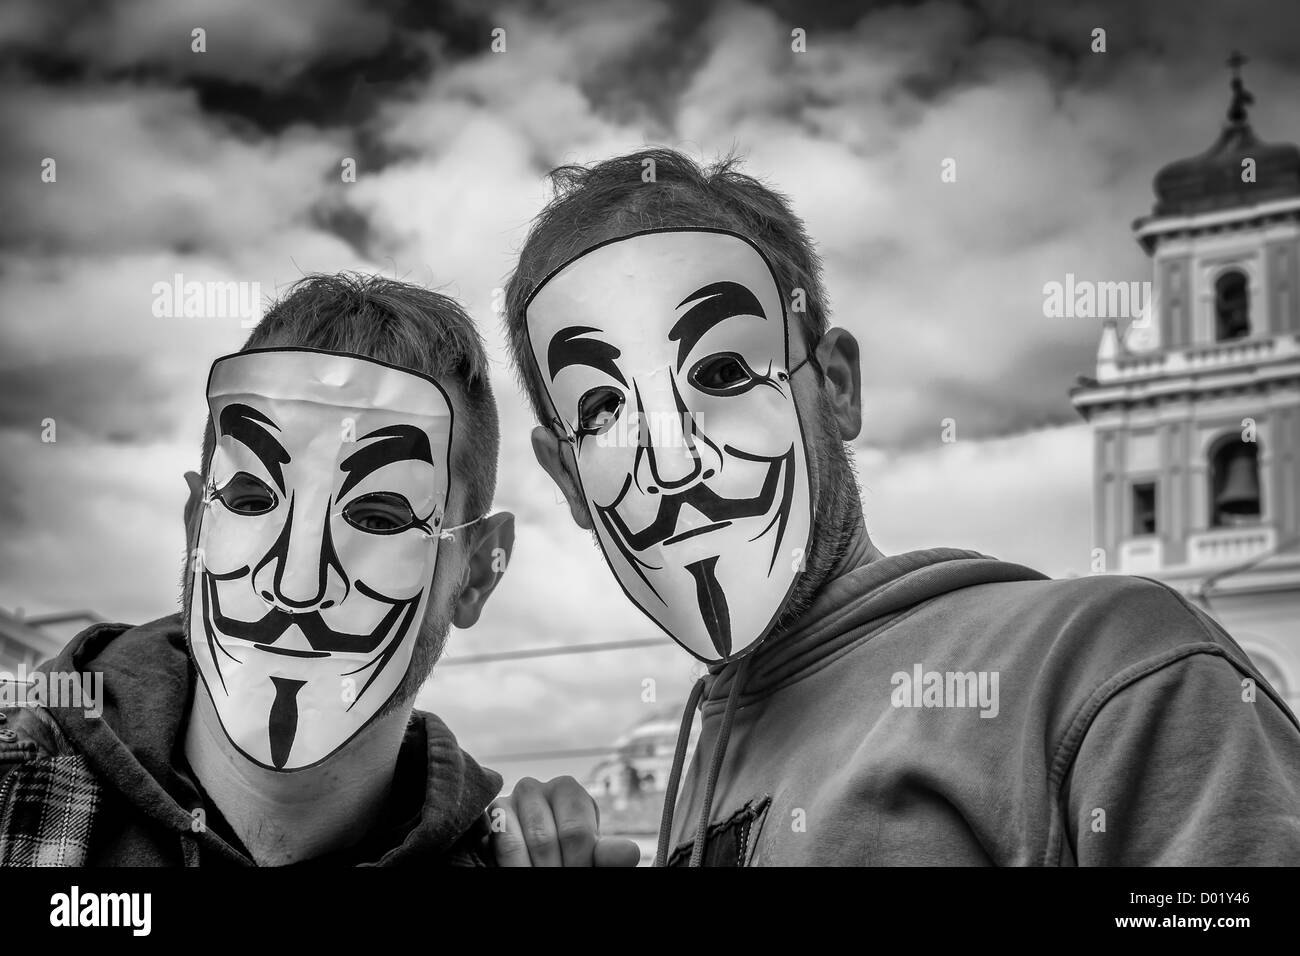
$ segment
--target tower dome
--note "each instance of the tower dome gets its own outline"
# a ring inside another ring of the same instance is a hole
[[[1269,144],[1259,139],[1248,122],[1247,109],[1254,97],[1245,89],[1239,71],[1245,59],[1235,52],[1228,62],[1233,69],[1232,98],[1227,115],[1227,122],[1216,142],[1202,154],[1168,164],[1157,173],[1154,184],[1157,201],[1153,211],[1156,216],[1190,215],[1300,195],[1300,150],[1293,144]],[[1254,181],[1243,181],[1243,162],[1247,159],[1255,160]]]

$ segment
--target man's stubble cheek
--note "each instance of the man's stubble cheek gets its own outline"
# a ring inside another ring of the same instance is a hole
[[[812,479],[812,529],[806,553],[802,555],[803,567],[794,589],[778,618],[778,630],[789,626],[807,609],[850,546],[861,506],[858,494],[856,474],[850,451],[839,437],[839,427],[829,397],[819,389],[816,393],[816,413],[807,424],[806,456]],[[797,561],[800,556],[794,549],[801,545],[786,548],[788,560]]]
[[[430,584],[431,592],[424,616],[414,636],[405,638],[415,642],[408,668],[395,692],[378,713],[379,717],[387,715],[415,698],[424,683],[428,680],[448,641],[455,608],[462,592],[467,585],[465,558],[468,549],[459,548],[455,551],[449,546],[440,548],[438,562]]]
[[[180,599],[182,612],[188,617],[193,583],[193,560],[197,545],[199,521],[197,517],[186,525],[186,547],[182,558],[181,595]]]

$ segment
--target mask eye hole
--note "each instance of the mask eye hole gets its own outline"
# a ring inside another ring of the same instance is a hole
[[[348,523],[359,530],[373,534],[395,534],[416,524],[415,515],[407,499],[400,494],[388,492],[376,492],[360,496],[347,504],[342,510],[342,515]]]
[[[279,502],[277,496],[266,484],[256,477],[246,472],[238,472],[221,488],[214,491],[214,497],[233,513],[244,515],[261,515],[273,510]]]
[[[742,357],[734,352],[723,352],[707,356],[698,361],[688,372],[687,379],[693,387],[707,394],[721,396],[733,396],[747,391],[757,383],[757,378]]]
[[[578,402],[578,433],[584,435],[597,435],[606,431],[614,424],[622,410],[625,401],[622,392],[610,386],[600,386],[587,391]]]

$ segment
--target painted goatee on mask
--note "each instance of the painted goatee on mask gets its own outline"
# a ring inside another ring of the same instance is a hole
[[[809,546],[811,497],[801,421],[792,395],[785,310],[775,273],[757,247],[739,235],[717,230],[679,229],[642,232],[595,246],[556,270],[534,290],[524,308],[528,338],[556,417],[554,425],[573,445],[581,487],[607,564],[630,599],[693,656],[709,662],[738,659],[765,639],[794,585]]]
[[[430,377],[357,356],[306,349],[266,349],[225,356],[213,364],[206,393],[216,437],[193,562],[188,634],[190,651],[226,735],[241,753],[262,766],[287,771],[308,768],[335,753],[368,723],[394,694],[408,669],[428,600],[449,488],[452,411],[444,390]]]

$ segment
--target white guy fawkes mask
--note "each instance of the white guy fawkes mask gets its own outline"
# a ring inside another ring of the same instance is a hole
[[[552,273],[531,295],[524,311],[531,348],[556,416],[555,425],[573,445],[580,482],[607,563],[630,599],[691,654],[708,662],[737,659],[767,636],[803,565],[810,537],[810,483],[800,422],[790,386],[787,321],[775,273],[755,246],[739,235],[717,230],[673,229],[637,233],[594,246]]]
[[[289,771],[310,767],[335,753],[361,729],[391,697],[406,673],[427,605],[449,487],[452,407],[433,378],[358,356],[307,349],[250,350],[215,360],[206,392],[216,437],[194,559],[189,619],[190,651],[227,737],[246,757],[268,768]]]

